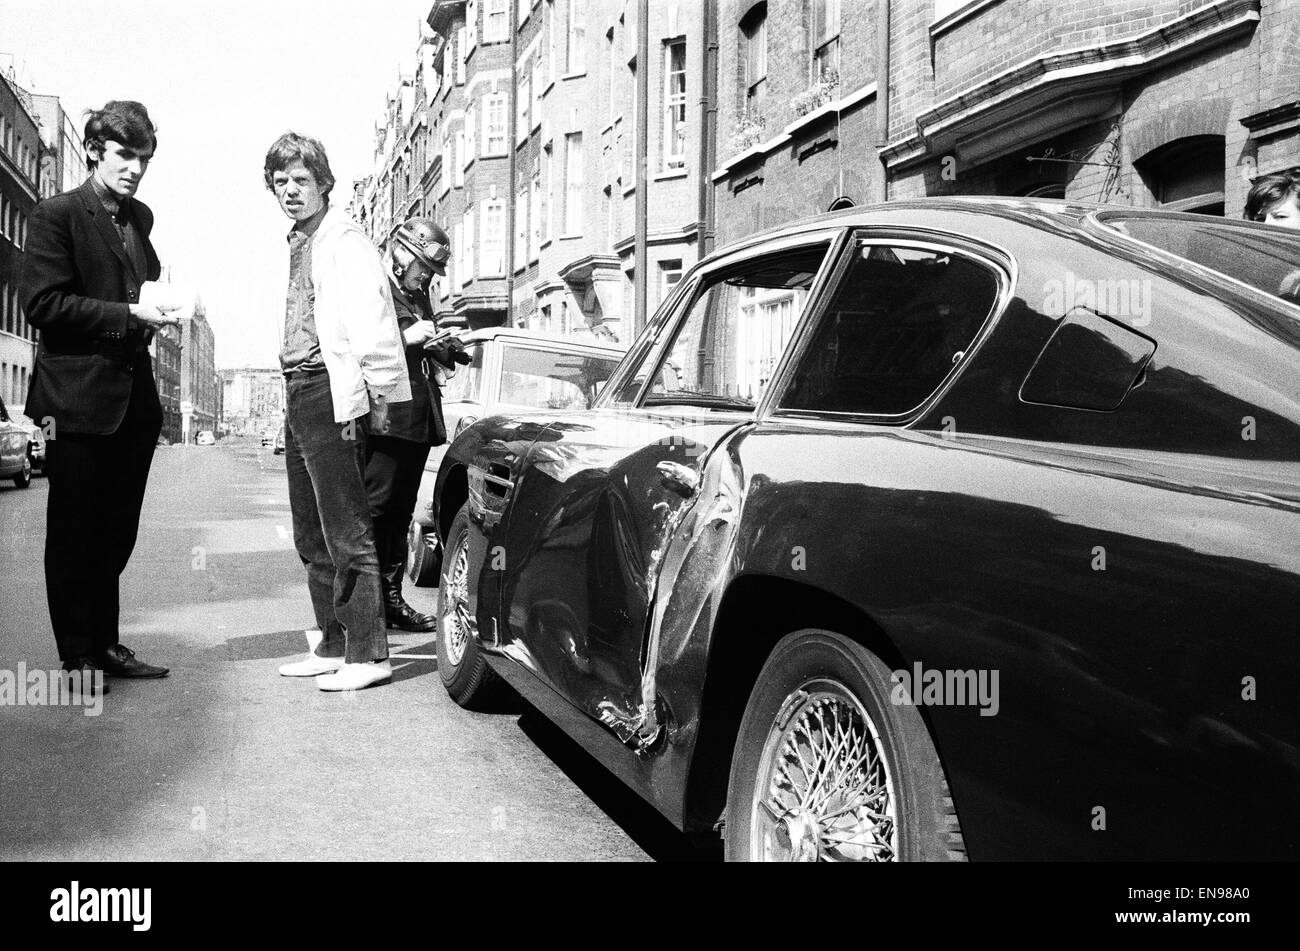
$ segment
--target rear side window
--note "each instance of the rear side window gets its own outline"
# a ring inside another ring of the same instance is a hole
[[[1099,213],[1096,220],[1106,227],[1247,284],[1295,304],[1300,304],[1300,234],[1276,226],[1224,220],[1197,215],[1156,215],[1125,211]]]
[[[918,408],[960,365],[995,306],[999,282],[992,268],[950,251],[909,245],[863,242],[821,319],[811,344],[801,358],[780,408],[799,411],[899,416]]]

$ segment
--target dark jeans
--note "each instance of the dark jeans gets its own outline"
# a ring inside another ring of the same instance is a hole
[[[147,359],[142,359],[125,416],[117,431],[110,435],[81,435],[55,430],[46,447],[46,473],[48,478],[47,525],[44,565],[49,610],[60,659],[66,663],[93,656],[119,643],[119,579],[133,551],[150,467],[161,426]]]
[[[317,624],[324,637],[316,652],[323,657],[344,657],[349,664],[387,659],[388,651],[378,565],[365,485],[366,419],[362,417],[347,424],[335,423],[328,373],[289,376],[286,385],[287,398],[285,452],[296,549],[308,571],[308,585]]]
[[[372,435],[367,442],[366,482],[379,562],[384,571],[404,565],[407,555],[407,534],[417,500],[417,495],[430,449],[427,443],[385,436]]]

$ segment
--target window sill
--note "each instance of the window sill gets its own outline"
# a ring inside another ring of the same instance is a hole
[[[576,234],[567,234],[558,236],[558,241],[565,241],[581,239],[583,234],[578,233]]]
[[[539,250],[544,250],[551,245],[553,239],[548,237],[539,244]]]
[[[687,177],[689,174],[689,169],[685,168],[680,168],[658,173],[654,175],[652,180],[657,181],[673,180]]]
[[[545,97],[553,88],[555,84],[555,78],[550,78],[546,83],[542,91],[542,96]]]
[[[560,78],[562,81],[586,77],[586,73],[585,69],[581,71],[563,74]]]
[[[624,198],[625,198],[635,193],[637,185],[633,184],[622,190],[622,194]]]

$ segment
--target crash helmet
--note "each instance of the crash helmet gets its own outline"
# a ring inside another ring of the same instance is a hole
[[[450,256],[450,242],[446,232],[429,218],[416,217],[407,220],[394,228],[390,236],[391,240],[412,254],[418,260],[438,272],[444,272],[446,263]]]

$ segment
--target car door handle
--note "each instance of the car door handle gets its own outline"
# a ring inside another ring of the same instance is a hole
[[[698,472],[689,466],[670,461],[660,461],[656,467],[660,475],[661,483],[667,488],[684,497],[689,497],[697,491],[700,479]]]

